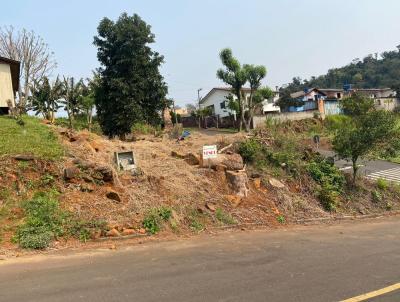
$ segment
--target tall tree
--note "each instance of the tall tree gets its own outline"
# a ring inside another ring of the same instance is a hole
[[[73,77],[64,77],[62,97],[61,103],[65,105],[64,109],[67,111],[69,122],[69,127],[72,129],[74,125],[74,121],[77,114],[79,113],[81,104],[82,96],[82,90],[83,80],[76,81]]]
[[[245,64],[243,68],[247,77],[250,87],[250,95],[247,102],[247,115],[245,115],[245,128],[247,132],[250,131],[251,124],[254,114],[256,108],[261,105],[264,100],[270,98],[272,95],[272,91],[266,87],[261,89],[262,81],[265,77],[267,73],[266,67],[260,65],[260,66]]]
[[[220,58],[222,63],[225,67],[225,69],[219,69],[217,72],[217,77],[227,84],[231,86],[233,92],[237,99],[239,110],[239,114],[240,121],[238,127],[240,132],[242,130],[242,126],[245,125],[245,99],[242,93],[242,89],[247,81],[247,75],[246,71],[239,62],[235,57],[234,59],[231,49],[227,48],[222,50],[220,54]]]
[[[31,94],[30,98],[31,102],[31,108],[35,113],[37,115],[42,114],[43,117],[53,123],[55,119],[55,114],[60,107],[58,101],[60,100],[62,93],[62,83],[59,79],[59,77],[51,84],[48,78],[44,77],[41,81],[37,82],[37,80],[31,88]]]
[[[149,45],[155,42],[155,36],[151,31],[151,27],[136,14],[132,16],[123,13],[116,22],[104,17],[98,27],[98,34],[93,40],[98,49],[97,57],[102,66],[99,70],[100,77],[99,86],[96,90],[95,99],[98,119],[104,133],[111,137],[118,135],[123,139],[135,122],[146,122],[152,124],[161,124],[160,112],[165,108],[164,100],[167,93],[167,87],[159,71],[164,59],[159,53],[153,51]]]
[[[57,65],[54,57],[54,53],[50,51],[48,46],[41,37],[34,32],[23,29],[21,31],[17,31],[12,27],[0,27],[0,55],[21,62],[20,77],[21,83],[18,94],[19,95],[18,106],[22,112],[27,111],[27,103],[29,96],[30,90],[34,83],[39,81],[43,78],[50,75]]]

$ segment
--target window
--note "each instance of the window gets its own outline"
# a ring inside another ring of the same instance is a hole
[[[341,93],[337,93],[337,98],[340,99],[341,97]]]
[[[225,101],[224,101],[220,103],[220,108],[222,109],[226,109],[226,105]]]

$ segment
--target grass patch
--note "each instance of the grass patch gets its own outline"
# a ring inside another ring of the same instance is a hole
[[[48,247],[52,241],[61,237],[67,237],[71,236],[85,242],[90,238],[93,232],[105,230],[107,225],[105,221],[99,220],[88,221],[82,220],[72,215],[72,213],[62,210],[57,199],[59,193],[51,190],[49,191],[36,193],[31,200],[23,202],[22,207],[26,216],[23,223],[19,225],[13,238],[14,242],[19,244],[21,248],[30,249],[44,249]]]
[[[218,208],[215,213],[215,216],[218,221],[224,224],[231,225],[237,224],[236,223],[236,222],[232,216],[228,213],[224,212],[222,209]]]
[[[63,150],[56,135],[48,126],[41,124],[38,118],[27,116],[23,116],[24,125],[19,125],[16,120],[6,116],[0,116],[0,156],[23,154],[30,154],[45,159],[59,159],[63,154]]]
[[[73,128],[78,131],[88,129],[87,123],[87,119],[85,115],[79,115],[77,116],[76,116],[73,122]],[[96,117],[93,117],[91,128],[91,132],[95,133],[99,135],[102,135],[102,131],[100,125],[97,120]],[[57,125],[65,128],[69,128],[70,124],[68,118],[62,117],[55,119],[55,125]]]

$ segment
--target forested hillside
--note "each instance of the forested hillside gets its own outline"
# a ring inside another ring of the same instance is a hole
[[[349,64],[343,67],[330,69],[327,74],[305,80],[298,77],[293,78],[292,82],[281,90],[282,99],[283,98],[287,97],[289,93],[300,90],[302,90],[306,87],[331,88],[342,88],[344,84],[352,84],[352,87],[357,88],[380,88],[387,87],[400,90],[400,44],[396,50],[384,52],[380,54],[371,54],[362,59],[356,58]]]

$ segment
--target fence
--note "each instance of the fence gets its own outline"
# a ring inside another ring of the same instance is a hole
[[[254,116],[253,119],[253,128],[261,127],[264,126],[265,122],[268,118],[279,121],[294,120],[300,120],[305,119],[312,118],[317,114],[319,113],[318,110],[310,110],[312,111],[294,112],[287,112],[276,114],[268,114],[260,116]]]

